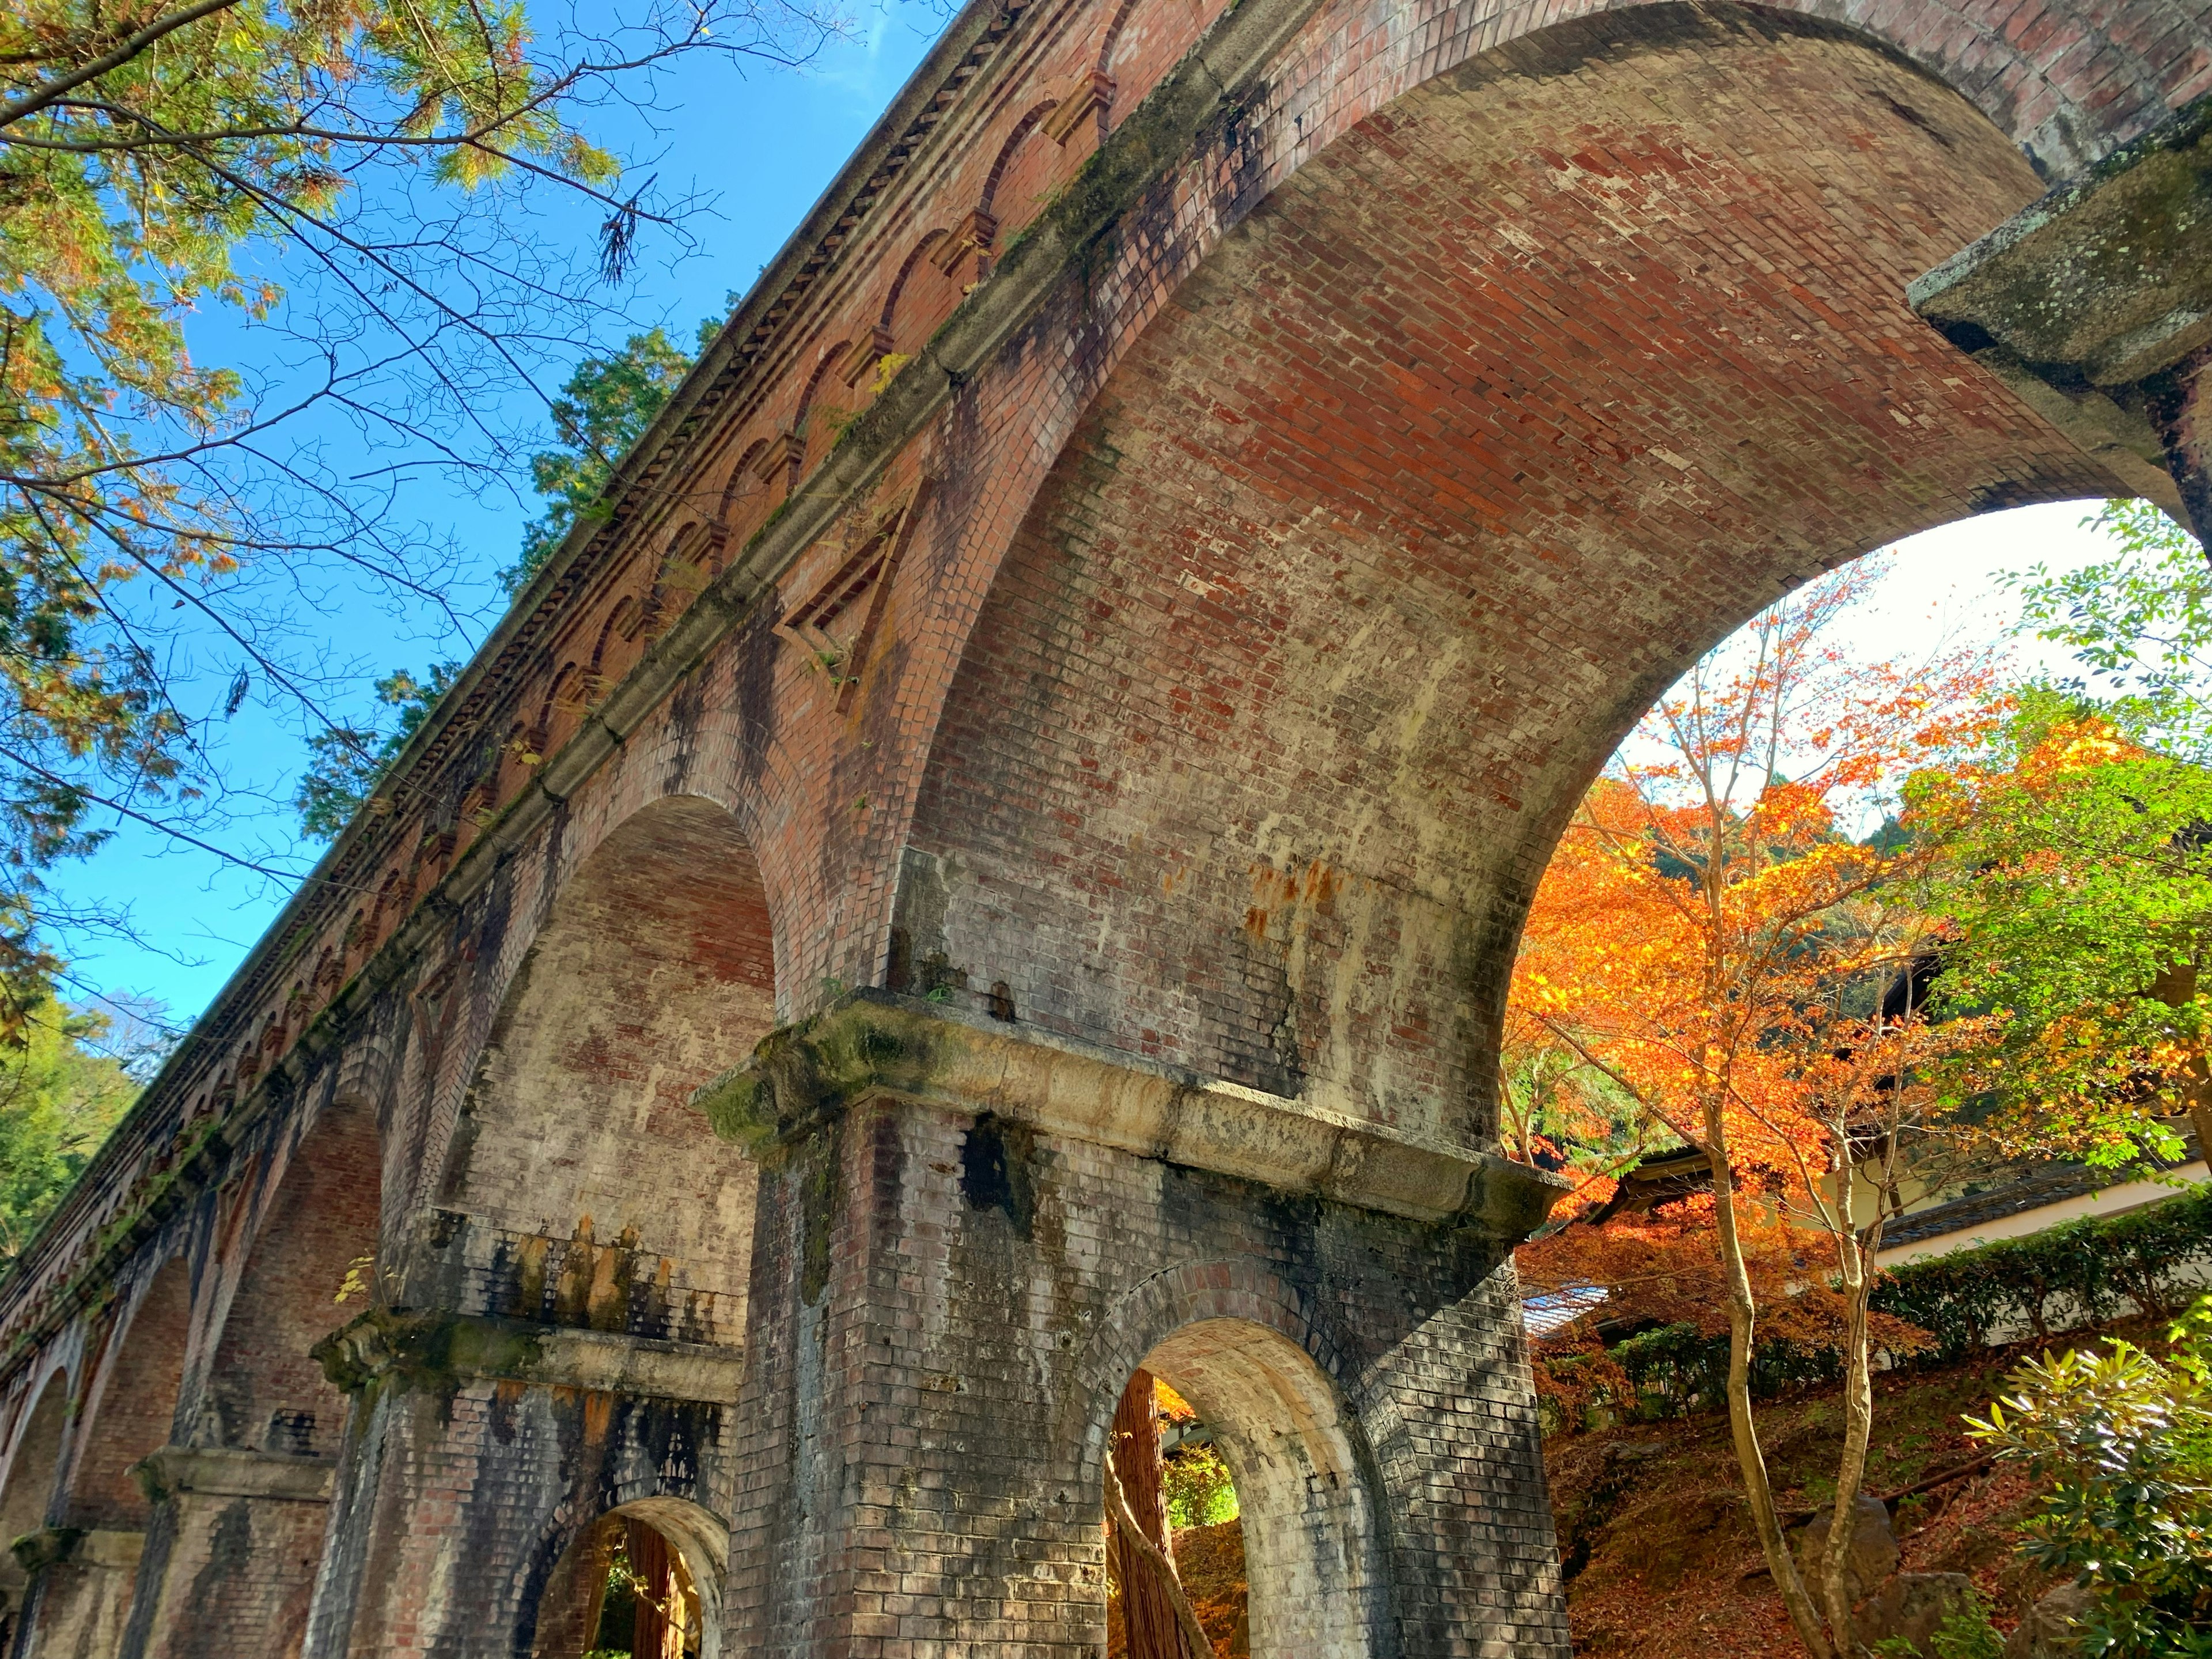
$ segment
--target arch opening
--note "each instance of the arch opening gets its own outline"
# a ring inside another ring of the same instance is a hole
[[[58,1370],[46,1381],[16,1436],[8,1456],[4,1486],[0,1486],[0,1651],[12,1651],[19,1629],[31,1577],[9,1546],[46,1526],[52,1504],[70,1413],[70,1380],[68,1371]]]
[[[1552,27],[1431,81],[1299,165],[1182,281],[1108,375],[1036,498],[968,638],[915,812],[902,947],[984,986],[1004,981],[1025,1021],[1428,1137],[1473,1145],[1495,1139],[1494,1063],[1518,918],[1582,787],[1647,705],[1705,647],[1812,574],[1930,526],[2004,506],[2113,493],[2104,469],[1906,307],[1905,284],[2040,193],[2028,161],[1966,98],[1844,29],[1749,9],[1650,5]]]
[[[731,813],[712,800],[689,795],[657,801],[623,823],[568,877],[514,975],[463,1109],[439,1204],[471,1218],[474,1289],[462,1292],[467,1310],[660,1339],[733,1343],[742,1338],[757,1171],[740,1150],[718,1139],[689,1099],[698,1086],[738,1060],[776,1024],[773,922],[757,866]]]
[[[170,1442],[177,1413],[190,1337],[191,1274],[185,1258],[176,1255],[161,1267],[118,1334],[109,1363],[95,1378],[86,1411],[86,1428],[68,1484],[63,1523],[90,1529],[143,1531],[150,1517],[150,1505],[131,1471],[135,1464]]]
[[[704,1509],[684,1500],[658,1497],[621,1505],[605,1512],[574,1540],[552,1573],[541,1599],[532,1659],[720,1659],[722,1580],[728,1548],[727,1529]]]
[[[349,1408],[349,1398],[329,1380],[311,1350],[367,1304],[379,1245],[381,1208],[381,1142],[374,1111],[366,1104],[342,1097],[322,1108],[286,1161],[222,1317],[222,1331],[193,1416],[194,1443],[282,1455],[336,1458]]]
[[[1215,1654],[1269,1659],[1364,1659],[1377,1651],[1386,1583],[1372,1501],[1355,1449],[1356,1430],[1335,1388],[1304,1351],[1279,1333],[1243,1319],[1206,1318],[1182,1328],[1156,1346],[1130,1378],[1106,1435],[1113,1462],[1102,1459],[1101,1480],[1108,1521],[1108,1641],[1114,1659],[1172,1659],[1182,1648],[1150,1552],[1127,1540],[1127,1522],[1114,1519],[1123,1502],[1173,1566]]]

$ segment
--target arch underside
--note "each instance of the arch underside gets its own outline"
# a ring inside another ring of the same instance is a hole
[[[2112,492],[2112,480],[1905,308],[1905,283],[2036,198],[2031,167],[1966,101],[1891,56],[1822,24],[1665,7],[1561,26],[1478,58],[1398,101],[1297,171],[1206,260],[1117,366],[1026,517],[965,650],[916,811],[902,914],[916,961],[938,954],[971,984],[1008,983],[1020,1018],[1454,1139],[1492,1135],[1488,1058],[1519,916],[1567,811],[1626,728],[1695,655],[1797,582],[1905,534],[1987,509]]]
[[[484,1257],[470,1310],[657,1337],[735,1342],[742,1334],[757,1171],[739,1150],[718,1139],[689,1098],[699,1085],[744,1057],[775,1022],[773,930],[757,864],[726,809],[702,797],[674,796],[647,806],[620,826],[563,883],[517,975],[482,1058],[447,1173],[441,1206],[477,1220],[483,1234],[465,1248]]]
[[[1350,1422],[1334,1387],[1304,1352],[1276,1331],[1250,1321],[1216,1317],[1188,1324],[1154,1347],[1144,1368],[1164,1379],[1197,1409],[1229,1467],[1238,1502],[1249,1588],[1249,1652],[1255,1659],[1358,1659],[1382,1651],[1387,1595],[1373,1514]]]

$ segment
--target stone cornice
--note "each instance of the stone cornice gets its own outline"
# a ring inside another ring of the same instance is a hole
[[[302,1455],[276,1454],[238,1448],[191,1447],[173,1444],[157,1449],[132,1470],[152,1502],[176,1494],[258,1498],[279,1501],[326,1503],[331,1495],[337,1460]]]
[[[722,1133],[769,1156],[835,1114],[877,1098],[898,1098],[967,1114],[988,1113],[1051,1133],[1425,1222],[1465,1219],[1509,1242],[1531,1234],[1568,1188],[1561,1178],[1471,1146],[1417,1136],[1313,1101],[1292,1099],[1194,1073],[1028,1026],[1004,1023],[889,992],[853,992],[813,1019],[770,1036],[749,1061],[698,1091],[693,1100]]]
[[[470,1381],[488,1380],[722,1406],[734,1404],[744,1372],[744,1352],[735,1346],[652,1340],[623,1334],[474,1316],[374,1310],[356,1319],[316,1346],[315,1354],[334,1384],[351,1393],[370,1387],[447,1391]]]

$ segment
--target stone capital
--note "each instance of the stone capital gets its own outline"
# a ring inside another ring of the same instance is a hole
[[[159,1449],[134,1467],[134,1474],[150,1498],[187,1493],[223,1498],[253,1498],[295,1502],[326,1502],[331,1494],[334,1462],[326,1458],[265,1452],[240,1448],[169,1445]]]
[[[2179,514],[2190,491],[2174,482],[2193,462],[2180,455],[2155,383],[2212,345],[2212,97],[2206,97],[2107,158],[2082,179],[2054,190],[1909,285],[1908,300],[1918,313],[2106,465],[2124,484]]]
[[[872,990],[851,993],[816,1018],[770,1036],[748,1060],[693,1097],[720,1132],[765,1154],[833,1115],[874,1098],[897,1098],[1022,1123],[1042,1131],[1425,1222],[1462,1218],[1515,1240],[1534,1230],[1567,1186],[1557,1177],[1474,1146],[1420,1137],[1311,1101],[1289,1098],[913,997]]]
[[[447,1391],[467,1382],[488,1378],[533,1385],[720,1404],[733,1403],[744,1373],[744,1351],[734,1346],[651,1340],[618,1333],[545,1325],[523,1321],[434,1312],[403,1312],[379,1309],[365,1313],[319,1344],[314,1351],[332,1382],[351,1393],[372,1385]]]

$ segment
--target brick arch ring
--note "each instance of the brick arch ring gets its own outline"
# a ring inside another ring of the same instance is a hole
[[[1366,1659],[1389,1651],[1388,1589],[1376,1462],[1353,1401],[1346,1390],[1343,1353],[1304,1296],[1249,1259],[1193,1262],[1152,1276],[1114,1304],[1079,1362],[1073,1409],[1081,1414],[1079,1468],[1103,1506],[1103,1462],[1111,1417],[1130,1374],[1140,1365],[1164,1379],[1194,1407],[1212,1433],[1237,1490],[1243,1527],[1251,1659]]]
[[[515,1659],[568,1659],[591,1648],[593,1632],[585,1628],[597,1606],[596,1590],[612,1551],[611,1520],[635,1519],[653,1527],[678,1553],[700,1601],[700,1659],[719,1659],[721,1650],[722,1598],[730,1546],[729,1521],[700,1501],[696,1480],[654,1472],[623,1478],[599,1492],[598,1503],[586,1505],[571,1498],[556,1507],[525,1559],[512,1651]]]

